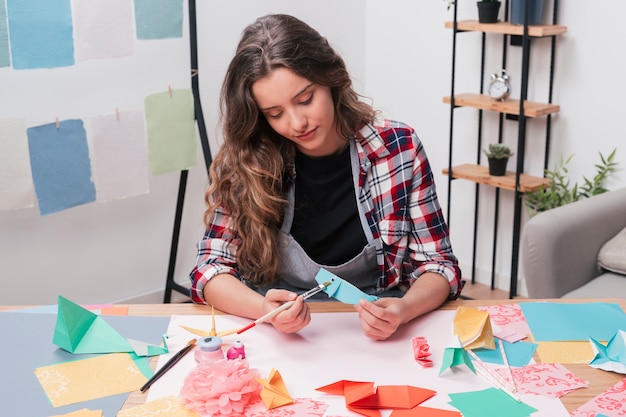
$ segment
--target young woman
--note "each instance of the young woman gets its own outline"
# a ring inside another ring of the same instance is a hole
[[[438,202],[432,173],[423,146],[412,128],[402,123],[377,119],[377,114],[354,90],[343,60],[316,30],[289,15],[268,15],[247,26],[227,71],[221,93],[221,112],[225,140],[210,169],[210,185],[206,193],[205,235],[198,245],[197,263],[190,276],[192,299],[229,313],[255,319],[292,299],[295,304],[272,318],[271,323],[281,332],[297,332],[310,322],[310,310],[298,293],[316,286],[314,276],[322,267],[380,299],[373,302],[362,301],[355,306],[365,336],[381,340],[390,337],[399,326],[440,306],[446,299],[457,297],[461,289],[460,271],[450,243],[448,231]]]

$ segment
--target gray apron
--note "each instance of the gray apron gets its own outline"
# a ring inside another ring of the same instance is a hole
[[[295,202],[295,193],[293,187],[288,192],[288,201],[282,226],[278,235],[281,258],[278,273],[279,279],[271,288],[281,288],[296,292],[306,291],[318,285],[314,278],[321,267],[358,287],[368,294],[374,294],[380,296],[402,296],[403,292],[397,288],[386,291],[382,294],[375,291],[379,275],[379,269],[376,257],[376,249],[373,236],[370,229],[365,222],[365,217],[361,206],[357,204],[359,215],[368,244],[363,249],[360,253],[350,260],[340,265],[332,266],[318,264],[308,256],[302,247],[289,233],[293,222]],[[352,169],[358,171],[358,160],[354,144],[351,140],[350,144],[352,156]],[[318,300],[329,300],[329,296],[321,292],[311,298]],[[256,290],[264,294],[269,288]],[[354,174],[355,182],[358,176]],[[355,183],[355,190],[359,188]]]

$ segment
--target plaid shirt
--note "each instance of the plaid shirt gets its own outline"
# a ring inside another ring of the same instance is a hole
[[[461,289],[461,272],[451,247],[448,230],[437,198],[434,180],[423,145],[412,128],[399,122],[385,120],[382,125],[366,124],[357,132],[355,137],[360,169],[356,194],[374,238],[377,252],[377,261],[380,273],[377,285],[378,291],[396,287],[407,290],[423,272],[435,272],[445,277],[450,282],[450,298],[457,298]],[[215,213],[202,241],[198,242],[198,254],[196,264],[190,275],[192,301],[204,304],[203,287],[210,278],[220,273],[227,273],[243,279],[237,268],[236,253],[238,245],[237,236],[227,228],[228,214],[220,208]],[[293,179],[295,172],[292,166],[289,172]]]

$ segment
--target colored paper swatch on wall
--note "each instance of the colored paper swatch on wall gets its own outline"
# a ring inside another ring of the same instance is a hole
[[[74,2],[74,9],[76,56],[77,60],[82,61],[86,60],[129,56],[134,53],[134,41],[133,0],[92,0],[88,2]]]
[[[0,119],[0,210],[34,207],[34,191],[30,165],[28,144],[25,121],[21,119]]]
[[[184,170],[197,164],[197,145],[194,114],[193,94],[189,88],[150,95],[145,98],[145,112],[147,124],[150,167],[153,176],[169,172]]]
[[[177,38],[182,37],[183,0],[135,0],[135,15],[137,35],[137,39],[147,40],[152,39]]]
[[[130,111],[112,115],[102,115],[91,120],[91,133],[94,160],[93,167],[97,201],[101,202],[124,198],[149,192],[149,177],[147,139],[145,133],[145,126],[144,115],[142,111]]]
[[[6,67],[10,66],[10,58],[8,38],[8,33],[6,9],[6,4],[5,0],[0,0],[0,67]]]
[[[74,65],[73,29],[70,0],[7,0],[7,9],[13,67],[19,69],[51,68]]]
[[[32,173],[36,194],[41,215],[45,215],[83,204],[95,201],[95,187],[91,177],[91,169],[85,129],[82,120],[73,119],[58,122],[58,126],[54,123],[28,128],[27,131]]]

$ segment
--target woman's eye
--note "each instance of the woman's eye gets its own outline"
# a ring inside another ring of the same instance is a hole
[[[272,113],[268,114],[268,118],[269,117],[273,119],[277,119],[281,117],[282,113],[283,112],[280,112],[276,113]]]
[[[301,105],[307,105],[311,103],[313,99],[313,94],[311,94],[307,99],[299,103]]]

